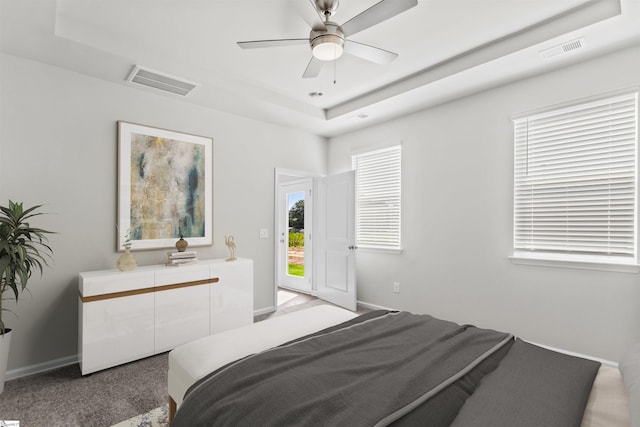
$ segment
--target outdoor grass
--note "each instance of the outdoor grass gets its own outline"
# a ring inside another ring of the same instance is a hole
[[[291,275],[295,276],[304,277],[304,265],[289,264],[288,267],[288,274]]]

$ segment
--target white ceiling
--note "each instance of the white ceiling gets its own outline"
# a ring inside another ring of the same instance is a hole
[[[308,45],[252,50],[240,49],[235,42],[247,40],[309,37],[309,28],[286,0],[0,0],[0,48],[5,52],[73,70],[87,75],[209,107],[308,131],[322,136],[332,136],[382,121],[509,81],[577,62],[623,47],[640,43],[640,0],[420,0],[417,6],[375,26],[353,35],[350,39],[398,53],[399,57],[390,65],[379,65],[348,55],[326,65],[318,78],[301,79],[311,55]],[[199,83],[199,87],[190,95],[183,97],[136,85],[125,80],[135,64]],[[341,24],[380,0],[342,0],[333,20]],[[540,58],[539,51],[578,38],[583,38],[584,48],[547,60]],[[309,97],[311,92],[322,92],[322,96]]]

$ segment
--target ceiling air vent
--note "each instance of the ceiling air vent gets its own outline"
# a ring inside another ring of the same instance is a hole
[[[185,96],[189,94],[199,85],[185,80],[136,65],[132,70],[126,80],[135,83],[146,86],[155,88],[164,91],[183,96]]]
[[[361,113],[348,117],[348,119],[353,120],[357,120],[355,119],[361,120],[365,119],[369,117],[366,113]]]
[[[574,40],[540,51],[540,54],[543,59],[547,59],[561,55],[583,48],[585,44],[584,41],[584,38]]]

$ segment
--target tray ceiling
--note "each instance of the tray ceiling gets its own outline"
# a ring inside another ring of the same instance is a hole
[[[302,75],[311,56],[309,45],[249,50],[240,49],[235,42],[244,40],[309,37],[309,28],[287,0],[38,0],[0,0],[1,51],[73,70],[87,75],[213,108],[308,131],[322,136],[333,136],[526,76],[560,67],[640,42],[640,0],[419,0],[418,6],[355,35],[350,39],[398,53],[399,57],[389,65],[379,65],[348,55],[326,65],[316,79],[303,79]],[[126,80],[136,65],[197,84],[196,88],[185,97],[137,85]],[[342,0],[333,20],[341,24],[379,0]],[[582,46],[545,59],[539,52],[560,47],[579,39]]]

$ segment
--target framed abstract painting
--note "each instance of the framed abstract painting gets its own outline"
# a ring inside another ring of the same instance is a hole
[[[124,250],[125,239],[130,239],[132,250],[167,248],[174,247],[176,240],[183,236],[190,246],[212,245],[213,176],[213,142],[211,138],[118,121],[118,227],[117,250]]]

